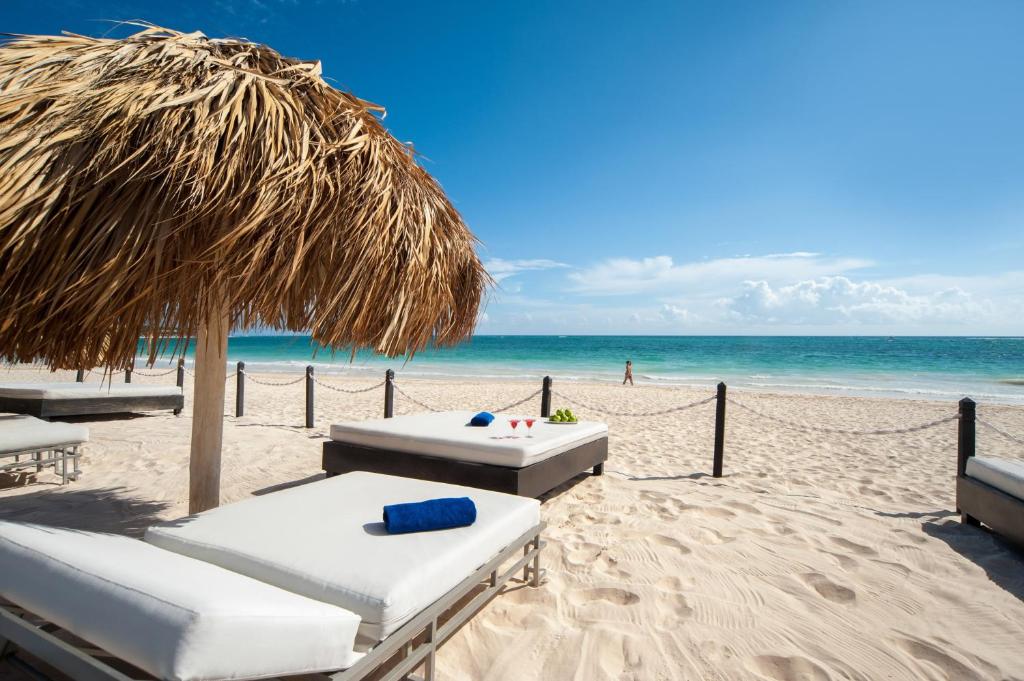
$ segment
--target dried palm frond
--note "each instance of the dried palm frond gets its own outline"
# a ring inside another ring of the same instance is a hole
[[[285,58],[266,46],[238,40],[215,40],[151,26],[121,41],[78,36],[14,36],[0,46],[0,361],[43,361],[55,368],[102,366],[121,368],[132,362],[140,336],[148,341],[151,363],[169,340],[191,338],[217,302],[210,292],[223,291],[234,329],[265,326],[285,330],[309,330],[317,343],[333,347],[367,347],[389,356],[459,341],[472,331],[482,295],[490,281],[475,252],[476,241],[435,180],[416,164],[411,150],[388,134],[376,116],[379,107],[325,84],[318,64]]]

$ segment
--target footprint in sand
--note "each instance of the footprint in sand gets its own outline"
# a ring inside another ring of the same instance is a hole
[[[818,594],[827,600],[838,603],[853,603],[856,599],[856,592],[833,582],[823,575],[819,573],[812,572],[800,576],[804,582],[814,589]]]
[[[691,577],[685,583],[680,577],[674,576],[668,576],[657,580],[654,584],[659,590],[674,593],[681,593],[693,587],[695,582]]]
[[[729,509],[716,507],[705,507],[700,510],[704,513],[713,517],[730,519],[728,518],[734,518],[736,514]]]
[[[735,537],[723,534],[711,528],[697,527],[692,526],[685,529],[688,535],[693,539],[704,545],[716,545],[728,543],[734,541]]]
[[[604,548],[595,544],[585,543],[578,547],[568,551],[565,556],[565,561],[569,564],[577,567],[591,564],[595,560],[603,553]]]
[[[861,556],[873,556],[878,554],[874,549],[864,545],[856,543],[841,537],[833,536],[829,538],[836,544]]]
[[[743,502],[735,501],[728,501],[724,503],[730,507],[748,514],[757,515],[762,515],[761,511],[752,505]]]
[[[944,652],[940,647],[924,641],[909,639],[896,639],[897,644],[915,658],[939,669],[943,672],[946,678],[958,681],[979,681],[991,677],[987,674],[982,674]]]
[[[594,588],[581,591],[574,591],[569,594],[569,599],[575,606],[591,604],[597,601],[604,601],[619,606],[634,605],[640,601],[640,596],[632,592],[618,588],[606,587],[608,588]]]
[[[751,660],[749,666],[753,671],[777,681],[831,681],[831,675],[821,667],[807,658],[796,656],[789,657],[765,655],[756,657]]]
[[[693,552],[689,547],[672,537],[664,535],[653,535],[651,538],[653,542],[676,550],[685,555]]]

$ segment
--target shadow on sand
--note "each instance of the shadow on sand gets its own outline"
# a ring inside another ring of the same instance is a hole
[[[27,522],[71,529],[114,533],[140,537],[148,526],[163,520],[161,514],[172,506],[171,502],[147,500],[129,494],[124,487],[79,490],[67,489],[46,489],[4,498],[0,503],[0,520]]]
[[[955,551],[983,569],[991,581],[1024,602],[1024,552],[1005,541],[986,528],[969,526],[955,520],[940,522],[931,521],[922,523],[922,530],[927,534],[943,541]]]
[[[251,493],[254,496],[260,496],[282,490],[300,486],[325,479],[326,474],[322,472],[298,480],[294,480],[269,486],[256,490]]]

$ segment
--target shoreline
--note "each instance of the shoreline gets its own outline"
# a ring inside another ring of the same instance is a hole
[[[765,386],[725,381],[730,391],[768,396],[800,396],[816,398],[856,399],[954,404],[964,397],[970,397],[980,404],[1024,408],[1024,388],[1019,397],[967,391],[959,393],[913,389],[871,389],[843,386]],[[620,380],[552,375],[556,385],[674,391],[700,393],[715,391],[718,380],[684,382],[638,377],[634,386],[623,386]],[[396,368],[396,382],[435,384],[490,383],[504,385],[540,386],[544,375],[524,377],[518,376],[468,374],[403,373]],[[19,365],[0,367],[0,382],[23,382],[19,376],[32,377],[28,382],[51,381],[73,381],[76,373],[68,369],[52,372],[46,368]],[[316,377],[326,382],[339,383],[340,377],[361,388],[383,381],[384,370],[346,369],[332,371],[313,364]],[[285,369],[263,368],[254,362],[246,365],[247,375],[275,380],[293,379],[303,375],[305,365],[295,365]],[[158,366],[152,369],[142,369],[143,373],[133,373],[133,381],[174,383],[173,367]],[[1008,385],[1024,387],[1024,379],[1006,379],[999,382]],[[115,382],[123,382],[123,372],[112,374]],[[101,371],[86,372],[86,381],[90,380]],[[235,371],[233,363],[227,370],[230,377]],[[191,371],[192,363],[186,361],[186,370]],[[228,391],[232,390],[233,381],[229,379]],[[163,375],[155,377],[146,374],[151,372]]]

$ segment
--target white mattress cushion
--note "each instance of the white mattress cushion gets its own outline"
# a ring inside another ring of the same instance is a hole
[[[337,423],[331,427],[330,435],[333,440],[345,443],[479,463],[518,468],[534,464],[583,444],[607,437],[608,425],[598,422],[579,422],[575,424],[551,424],[537,417],[530,433],[522,422],[514,432],[508,423],[511,418],[525,418],[507,415],[496,416],[495,421],[488,427],[475,427],[467,425],[476,412],[462,411],[412,414],[392,418]]]
[[[89,440],[89,431],[86,426],[59,422],[48,422],[26,415],[0,413],[0,454],[6,454],[15,452],[34,451],[64,446],[81,444]]]
[[[67,382],[63,383],[14,383],[0,384],[0,397],[30,399],[81,399],[111,397],[142,397],[182,395],[182,389],[176,386],[144,384],[106,383],[93,382],[89,383]]]
[[[0,596],[35,613],[161,679],[177,681],[257,678],[347,668],[361,656],[353,651],[359,617],[340,608],[315,601],[199,561],[169,552],[133,538],[0,521]]]
[[[157,525],[148,529],[144,539],[158,546],[216,564],[288,590],[351,610],[362,618],[360,634],[379,641],[451,589],[520,536],[539,524],[539,501],[484,490],[364,472],[353,472],[224,506],[181,521]],[[465,495],[474,500],[479,515],[472,526],[441,531],[393,535],[385,534],[382,521],[383,505]]]
[[[975,456],[967,458],[966,471],[967,476],[988,484],[1019,499],[1024,500],[1024,460],[1008,459]]]

